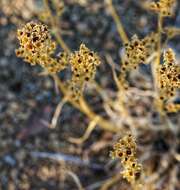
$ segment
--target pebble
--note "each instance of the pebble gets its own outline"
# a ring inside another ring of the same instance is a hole
[[[6,163],[13,167],[14,166],[16,165],[16,160],[10,155],[5,155],[3,159],[5,162]]]

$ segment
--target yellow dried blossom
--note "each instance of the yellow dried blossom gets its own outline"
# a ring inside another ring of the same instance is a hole
[[[161,65],[160,65],[158,70],[159,74],[159,80],[160,98],[162,100],[166,100],[171,97],[175,95],[175,91],[179,88],[180,88],[180,66],[177,64],[176,63],[175,55],[172,49],[168,49],[164,54],[164,63]]]
[[[26,24],[23,28],[18,30],[17,35],[18,38],[20,43],[20,48],[16,50],[16,56],[24,58],[25,61],[31,63],[29,64],[34,65],[38,64],[44,68],[50,73],[55,73],[60,71],[66,67],[67,61],[65,61],[66,57],[66,55],[62,56],[58,59],[52,57],[55,51],[56,47],[56,42],[52,41],[51,36],[46,25],[38,23],[32,22]]]
[[[94,79],[96,71],[96,67],[100,64],[100,60],[97,54],[90,50],[83,44],[81,44],[80,47],[79,51],[76,51],[70,55],[69,60],[69,62],[71,66],[72,71],[71,88],[75,96],[79,96],[83,90],[84,86],[85,83],[89,81]]]
[[[149,54],[153,52],[154,51],[155,51],[158,39],[158,34],[154,32],[152,32],[144,38],[142,39],[143,43],[147,49],[148,52],[149,50]]]
[[[172,16],[173,15],[174,7],[176,3],[176,0],[159,0],[158,2],[154,2],[150,3],[150,9],[155,12],[159,14],[164,17],[168,16]]]
[[[127,135],[121,139],[116,143],[114,145],[113,149],[114,149],[110,154],[112,158],[119,158],[123,167],[123,171],[121,173],[124,178],[129,182],[132,184],[135,184],[138,180],[140,178],[142,167],[140,166],[142,165],[137,162],[136,153],[136,149],[137,149],[135,141],[132,135],[131,134]]]
[[[56,47],[56,46],[55,42],[52,42],[51,37],[46,25],[34,23],[35,22],[29,22],[31,23],[27,23],[23,28],[18,30],[17,35],[20,42],[21,47],[24,51],[22,55],[26,53],[27,54],[37,56],[45,55],[49,55],[53,53]],[[34,62],[30,64],[37,64]]]
[[[139,64],[144,63],[147,58],[152,52],[155,48],[157,39],[157,37],[155,33],[153,33],[143,39],[140,40],[136,35],[134,35],[129,43],[125,44],[125,60],[122,65],[122,71],[126,71],[132,69],[132,68],[136,69]]]
[[[53,55],[55,51],[56,47],[56,43],[52,41],[50,34],[46,25],[33,22],[31,22],[26,24],[23,28],[18,30],[17,35],[20,42],[20,48],[16,50],[16,55],[23,58],[32,65],[36,65],[37,64],[44,68],[48,73],[56,73],[66,68],[69,63],[71,67],[72,75],[71,79],[67,84],[70,89],[70,94],[75,98],[80,97],[83,91],[85,85],[87,81],[93,80],[96,72],[96,67],[100,64],[100,60],[97,54],[90,50],[83,44],[80,45],[80,49],[70,54],[64,52],[60,53],[58,57],[54,58]]]

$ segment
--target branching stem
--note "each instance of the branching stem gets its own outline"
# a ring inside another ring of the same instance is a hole
[[[50,9],[49,5],[48,0],[44,0],[43,3],[44,1],[44,5],[50,16],[50,18],[51,26],[54,32],[54,35],[57,41],[62,48],[65,52],[69,53],[71,52],[69,48],[65,42],[64,41],[62,37],[59,28],[60,30],[59,21],[59,16],[58,18],[57,14],[53,15],[51,10]]]
[[[97,123],[102,129],[107,130],[113,132],[118,132],[121,130],[116,125],[109,121],[105,119],[91,110],[90,106],[87,104],[83,97],[81,97],[78,102],[72,99],[67,100],[72,104],[72,105],[83,113],[91,120],[93,120],[98,117],[98,119]],[[60,90],[63,94],[65,97],[67,93],[67,91],[64,85],[61,81],[57,75],[52,75],[53,78]]]

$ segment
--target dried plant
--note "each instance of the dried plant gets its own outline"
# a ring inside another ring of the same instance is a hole
[[[170,98],[174,97],[177,90],[178,89],[180,88],[180,67],[176,62],[175,55],[172,49],[168,49],[168,50],[164,52],[164,62],[163,64],[159,66],[159,91],[160,99],[162,104],[161,104],[165,110],[166,111],[170,111],[170,113],[173,109],[173,112],[178,111],[179,105],[175,105],[167,103]]]
[[[124,178],[134,186],[140,185],[139,181],[142,169],[141,165],[137,162],[136,153],[136,149],[137,149],[135,141],[131,134],[125,136],[116,143],[115,142],[113,149],[115,150],[111,152],[111,156],[114,160],[114,158],[119,158],[121,161],[122,166],[123,164],[123,170],[121,173],[123,177]]]
[[[157,2],[152,2],[150,5],[150,9],[155,12],[159,14],[163,17],[170,16],[172,16],[174,11],[174,7],[176,3],[176,0],[161,0]]]
[[[96,53],[95,53],[91,51],[83,44],[81,44],[80,47],[79,51],[76,52],[71,54],[69,58],[69,62],[71,66],[72,70],[72,74],[71,85],[70,85],[73,91],[74,96],[78,97],[81,96],[84,86],[85,82],[87,82],[94,79],[96,71],[96,68],[99,64],[100,66],[100,60]]]
[[[49,1],[44,0],[44,10],[39,14],[39,18],[48,25],[37,22],[29,22],[16,33],[20,44],[20,48],[16,50],[16,55],[32,65],[39,65],[44,69],[45,73],[51,76],[63,95],[62,101],[58,105],[50,127],[55,127],[63,105],[68,102],[85,114],[90,121],[84,136],[79,139],[75,139],[71,138],[71,142],[80,144],[87,140],[95,127],[98,126],[105,130],[115,133],[131,131],[132,135],[126,135],[114,145],[114,149],[110,155],[114,158],[120,158],[123,169],[121,174],[131,185],[133,189],[142,189],[141,184],[146,184],[145,173],[146,167],[138,163],[137,154],[138,145],[134,139],[138,137],[142,129],[142,133],[147,130],[152,130],[154,134],[155,127],[149,119],[149,115],[148,111],[144,109],[147,99],[150,103],[150,109],[155,109],[159,112],[161,127],[168,126],[171,131],[170,122],[166,113],[173,112],[178,112],[180,109],[180,105],[173,102],[172,100],[175,96],[177,91],[180,87],[180,67],[175,58],[175,54],[173,49],[167,48],[167,42],[175,36],[179,34],[179,29],[172,27],[163,27],[163,18],[173,16],[176,0],[162,0],[148,4],[148,9],[158,14],[158,21],[157,30],[140,39],[136,34],[129,39],[124,29],[121,21],[111,0],[106,0],[105,4],[115,22],[120,37],[123,43],[120,68],[118,73],[111,58],[107,56],[111,66],[114,80],[118,90],[112,92],[113,95],[109,95],[107,89],[103,89],[95,80],[95,76],[98,66],[101,66],[101,59],[97,53],[91,50],[82,42],[78,51],[72,51],[67,45],[62,37],[61,29],[59,19],[62,16],[65,5],[57,1],[53,1],[50,7]],[[151,66],[153,84],[148,83],[150,87],[139,89],[128,83],[128,78],[136,73],[141,64],[150,64]],[[102,106],[109,117],[104,118],[101,114],[97,114],[89,104],[84,95],[86,93],[85,88],[86,84],[90,84],[101,97],[103,101]],[[102,190],[107,189],[120,179],[115,175],[102,186]],[[136,117],[132,109],[137,106],[138,99],[141,99],[141,107],[142,113]],[[68,79],[60,79],[58,73],[65,69],[69,70],[71,74]],[[58,44],[64,50],[56,54]],[[50,33],[50,28],[53,32],[56,41],[53,41]],[[163,32],[168,37],[164,43],[162,37]],[[52,13],[51,6],[55,7],[55,12]],[[163,51],[163,60],[161,60]],[[155,104],[151,103],[152,99]]]

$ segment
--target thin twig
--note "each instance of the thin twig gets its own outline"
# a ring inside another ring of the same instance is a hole
[[[59,21],[57,15],[54,16],[52,13],[51,9],[50,9],[48,0],[43,0],[44,4],[45,7],[48,12],[49,12],[51,25],[54,32],[54,35],[57,41],[64,51],[69,53],[71,52],[69,48],[65,42],[64,41],[60,33],[59,28],[60,30]]]
[[[95,169],[101,169],[104,167],[99,164],[94,163],[90,163],[89,159],[82,159],[77,156],[67,155],[69,154],[64,154],[59,152],[59,153],[42,152],[35,151],[31,151],[33,152],[30,152],[30,155],[35,158],[39,158],[50,159],[60,162],[62,161],[74,164],[81,166],[84,166]]]
[[[88,139],[92,132],[96,126],[99,119],[99,116],[98,116],[94,118],[95,119],[91,121],[88,126],[83,136],[79,138],[75,138],[71,137],[68,139],[70,142],[77,144],[81,144]]]
[[[115,63],[114,65],[112,58],[108,53],[106,56],[107,61],[109,64],[112,70],[113,76],[113,78],[115,82],[118,89],[119,90],[121,90],[121,86],[119,85],[121,85],[115,70],[115,65],[114,67]]]
[[[99,115],[98,115],[91,110],[90,106],[87,104],[83,97],[81,97],[78,102],[74,101],[73,99],[69,99],[69,103],[71,103],[74,107],[78,109],[82,112],[87,115],[87,116],[90,120],[94,120],[95,117],[99,116],[98,125],[100,127],[105,130],[107,130],[113,132],[119,132],[120,130],[120,128],[118,127],[110,121],[106,119],[105,119]],[[61,81],[57,75],[51,75],[58,86],[60,90],[64,95],[65,96],[67,95],[67,91],[64,85]]]
[[[60,115],[62,108],[67,101],[68,101],[68,97],[66,95],[58,104],[54,113],[50,126],[50,128],[55,128],[57,124],[58,119]]]
[[[70,176],[71,176],[74,181],[76,184],[79,190],[84,190],[84,189],[78,177],[74,172],[68,170],[64,172],[66,173]]]
[[[107,4],[108,7],[111,13],[111,15],[116,24],[119,35],[124,44],[128,42],[129,41],[125,31],[123,27],[122,23],[119,16],[118,15],[113,5],[112,0],[106,0]]]

